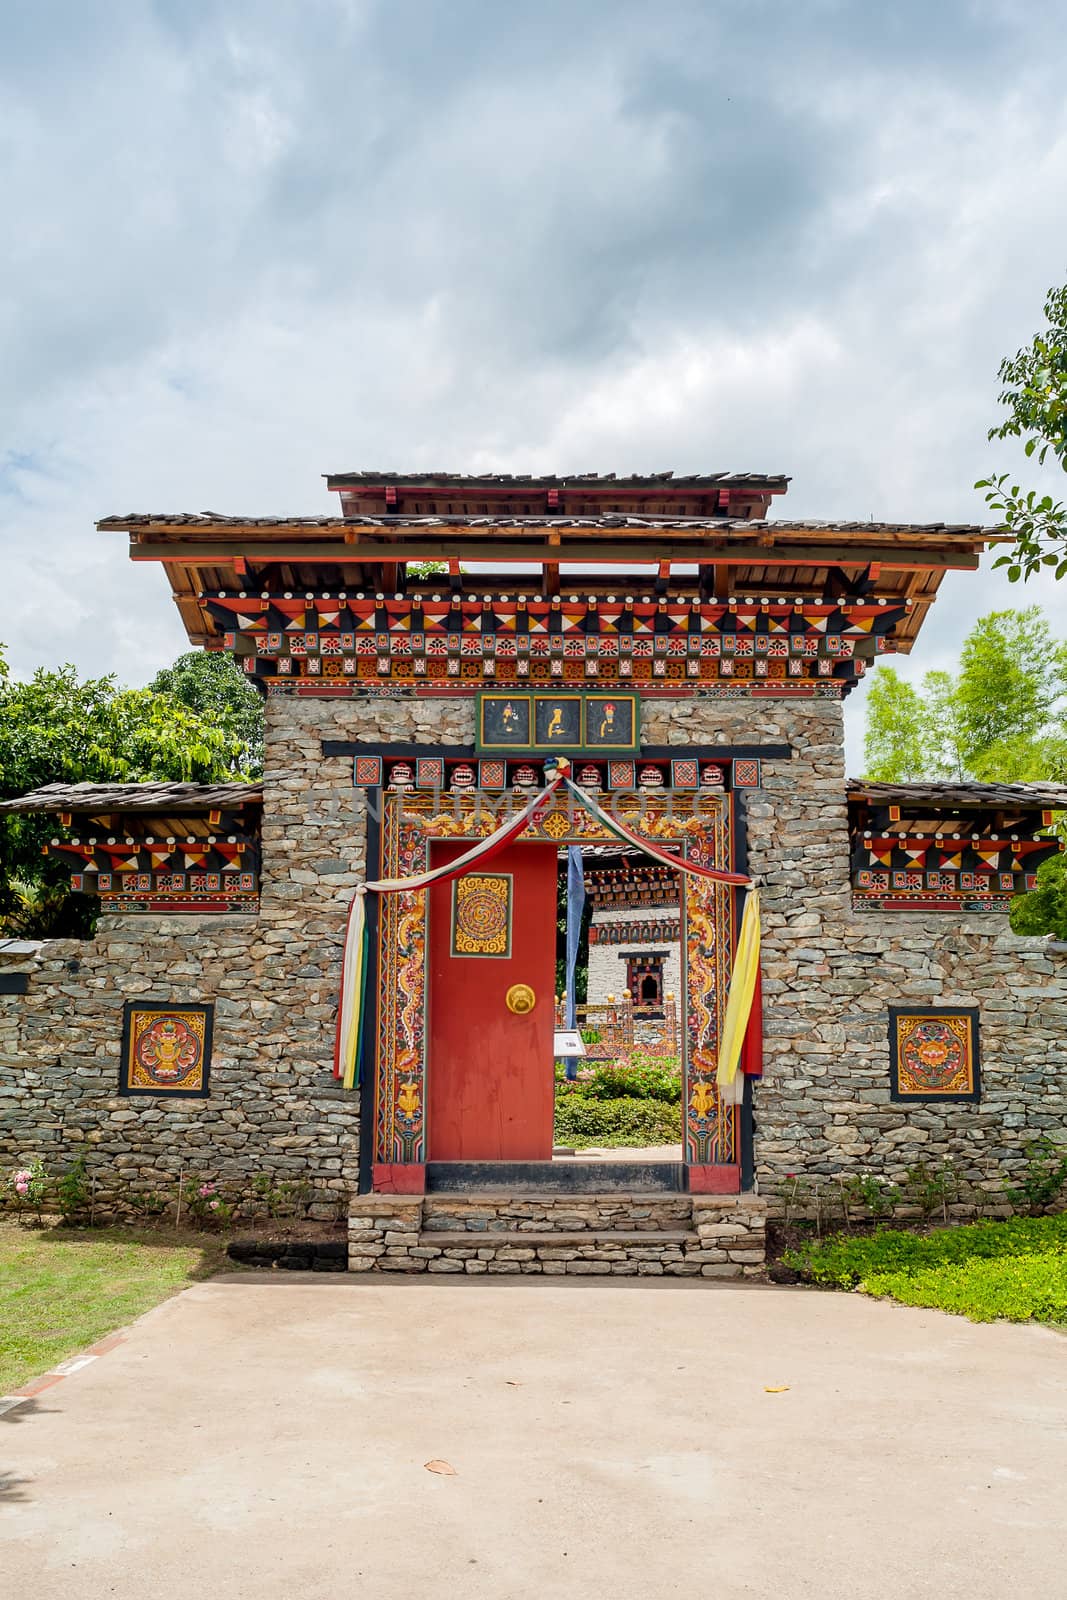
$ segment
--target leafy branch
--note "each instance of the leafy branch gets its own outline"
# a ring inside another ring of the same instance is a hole
[[[1002,361],[998,375],[1005,386],[997,400],[1009,411],[1005,422],[988,430],[989,439],[1023,438],[1025,455],[1043,466],[1051,455],[1067,473],[1067,284],[1049,290],[1043,310],[1049,326],[1015,355]],[[1043,568],[1054,568],[1057,580],[1067,576],[1067,506],[1035,490],[1022,491],[1005,473],[979,480],[974,487],[985,491],[985,501],[1015,538],[1013,549],[995,560],[994,567],[1006,567],[1009,581],[1026,581]]]

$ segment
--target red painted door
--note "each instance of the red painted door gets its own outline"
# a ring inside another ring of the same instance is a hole
[[[428,1146],[431,1161],[550,1160],[552,1151],[554,1095],[553,1050],[557,883],[557,852],[554,844],[520,843],[508,846],[483,869],[474,868],[465,878],[432,887],[429,891]],[[521,983],[534,991],[534,1006],[524,1014],[516,1014],[507,1006],[508,989]],[[434,867],[471,848],[466,844],[431,846]]]

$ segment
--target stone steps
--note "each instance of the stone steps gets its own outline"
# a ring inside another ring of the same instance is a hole
[[[608,1192],[624,1195],[639,1185],[643,1190],[677,1194],[685,1189],[685,1168],[682,1162],[609,1160],[584,1161],[576,1158],[564,1160],[516,1162],[430,1162],[426,1168],[427,1195],[460,1193],[466,1195],[478,1193],[508,1195],[524,1189],[546,1195],[584,1197],[587,1193]]]
[[[728,1278],[759,1274],[764,1260],[765,1206],[754,1196],[585,1195],[578,1197],[536,1195],[360,1196],[353,1199],[349,1227],[349,1271],[394,1273],[672,1276]]]
[[[467,1230],[480,1233],[504,1231],[576,1231],[586,1229],[648,1231],[665,1228],[691,1228],[693,1212],[689,1195],[633,1194],[623,1197],[613,1193],[562,1197],[520,1193],[507,1196],[426,1196],[423,1202],[421,1229],[425,1232]]]
[[[421,1240],[443,1247],[537,1247],[553,1245],[572,1247],[584,1245],[665,1246],[698,1245],[699,1236],[694,1229],[630,1231],[608,1230],[544,1231],[493,1231],[483,1235],[466,1230],[450,1232],[422,1229]]]

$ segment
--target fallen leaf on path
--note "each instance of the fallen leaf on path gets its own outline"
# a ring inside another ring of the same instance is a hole
[[[444,1460],[438,1459],[433,1459],[424,1464],[426,1470],[441,1475],[458,1475],[456,1470],[451,1464]]]
[[[787,1385],[781,1386],[765,1386],[765,1392],[771,1394],[786,1392],[791,1388]]]

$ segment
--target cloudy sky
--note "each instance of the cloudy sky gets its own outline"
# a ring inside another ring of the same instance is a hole
[[[331,508],[319,474],[348,468],[789,472],[791,515],[982,521],[974,479],[1019,459],[984,436],[996,416],[996,365],[1037,329],[1045,290],[1067,274],[1067,113],[1062,0],[655,0],[123,0],[55,0],[5,7],[0,27],[0,179],[6,239],[0,255],[0,632],[17,673],[64,661],[140,684],[185,645],[162,574],[128,565],[122,536],[96,534],[96,517],[130,510],[317,513]],[[988,571],[949,579],[908,672],[948,664],[973,619],[1024,594]],[[1062,620],[1067,585],[1028,590]],[[851,766],[858,771],[862,704],[850,701]]]

